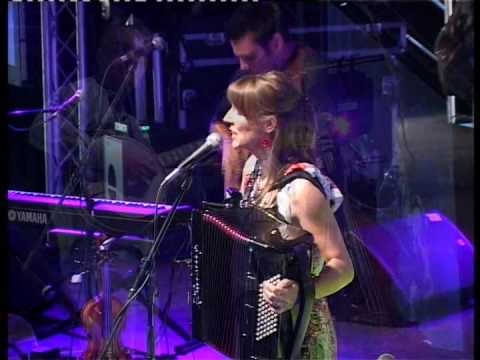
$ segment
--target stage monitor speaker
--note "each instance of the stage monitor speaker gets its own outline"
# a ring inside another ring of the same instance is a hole
[[[386,326],[403,326],[438,318],[456,312],[473,305],[473,286],[474,282],[473,255],[473,245],[447,217],[437,212],[429,212],[387,222],[361,226],[346,240],[355,268],[355,280],[344,289],[329,298],[329,303],[337,320],[354,321]]]

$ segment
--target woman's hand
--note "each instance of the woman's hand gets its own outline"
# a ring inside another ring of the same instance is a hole
[[[279,314],[289,310],[293,307],[297,300],[299,289],[298,285],[295,281],[287,279],[283,279],[281,280],[277,280],[273,282],[268,280],[263,283],[263,295],[266,302],[272,307],[275,312]]]

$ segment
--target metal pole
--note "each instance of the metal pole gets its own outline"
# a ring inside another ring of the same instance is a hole
[[[54,103],[58,103],[58,99],[54,99],[58,86],[57,61],[57,30],[56,3],[40,3],[42,36],[41,38],[42,46],[42,60],[43,108],[49,108]],[[45,162],[45,180],[47,193],[61,193],[63,190],[63,180],[58,172],[56,164],[61,159],[60,142],[60,132],[59,121],[55,118],[48,120],[49,115],[45,113],[43,117],[44,125],[44,140]]]
[[[146,58],[142,57],[137,60],[137,65],[135,69],[134,76],[135,98],[135,105],[137,125],[138,124],[144,123],[146,119],[146,83],[145,79],[146,71],[145,63],[145,59]]]
[[[154,39],[158,38],[162,46],[155,48],[152,55],[153,73],[154,110],[154,122],[157,124],[163,124],[165,121],[165,107],[164,100],[165,102],[164,91],[164,84],[163,61],[163,56],[162,52],[165,50],[164,41],[158,34],[154,34]]]
[[[177,84],[176,82],[177,90],[177,96],[178,118],[178,128],[183,130],[187,128],[187,115],[185,107],[184,94],[184,90],[183,92],[181,88],[182,76],[182,71],[179,71],[177,75]],[[182,65],[187,63],[187,58],[185,49],[181,43],[179,49],[179,58]]]
[[[426,55],[432,59],[433,61],[437,62],[438,60],[437,56],[427,48],[420,42],[417,40],[412,36],[408,34],[406,34],[406,39],[411,43],[417,47],[419,49]]]
[[[148,326],[147,335],[147,360],[156,360],[155,351],[155,324],[156,302],[156,298],[157,294],[155,278],[155,260],[152,260],[151,276],[147,285],[147,307],[148,305],[147,314],[147,322]]]
[[[76,19],[76,47],[78,63],[77,64],[77,89],[82,89],[85,96],[86,88],[87,60],[85,36],[85,7],[83,2],[76,2],[76,9],[77,14]],[[89,110],[87,101],[80,101],[77,108],[79,137],[78,141],[79,151],[79,158],[82,159],[86,150],[84,141],[88,141],[86,131],[88,123],[91,119],[88,118],[88,114]]]
[[[440,10],[445,11],[445,6],[442,1],[443,0],[431,0]]]
[[[447,120],[449,124],[455,124],[456,122],[456,105],[455,96],[447,96]],[[448,22],[449,18],[453,13],[453,0],[445,0],[445,5],[444,20],[445,24]]]

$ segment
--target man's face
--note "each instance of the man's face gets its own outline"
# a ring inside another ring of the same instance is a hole
[[[231,45],[235,56],[239,59],[240,65],[240,69],[252,74],[258,74],[274,70],[275,64],[274,54],[266,49],[256,42],[252,33],[248,33],[236,41],[231,41]]]

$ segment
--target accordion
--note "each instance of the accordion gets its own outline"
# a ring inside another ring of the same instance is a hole
[[[255,207],[239,207],[231,208],[220,206],[194,211],[192,219],[192,303],[193,337],[212,346],[229,357],[237,359],[275,359],[298,358],[309,320],[314,296],[313,282],[310,276],[310,244],[304,241],[282,240],[278,227],[283,223],[268,211]],[[291,312],[277,314],[265,301],[262,294],[262,282],[267,281],[277,281],[283,277],[297,281],[300,286],[298,315],[294,321]]]

